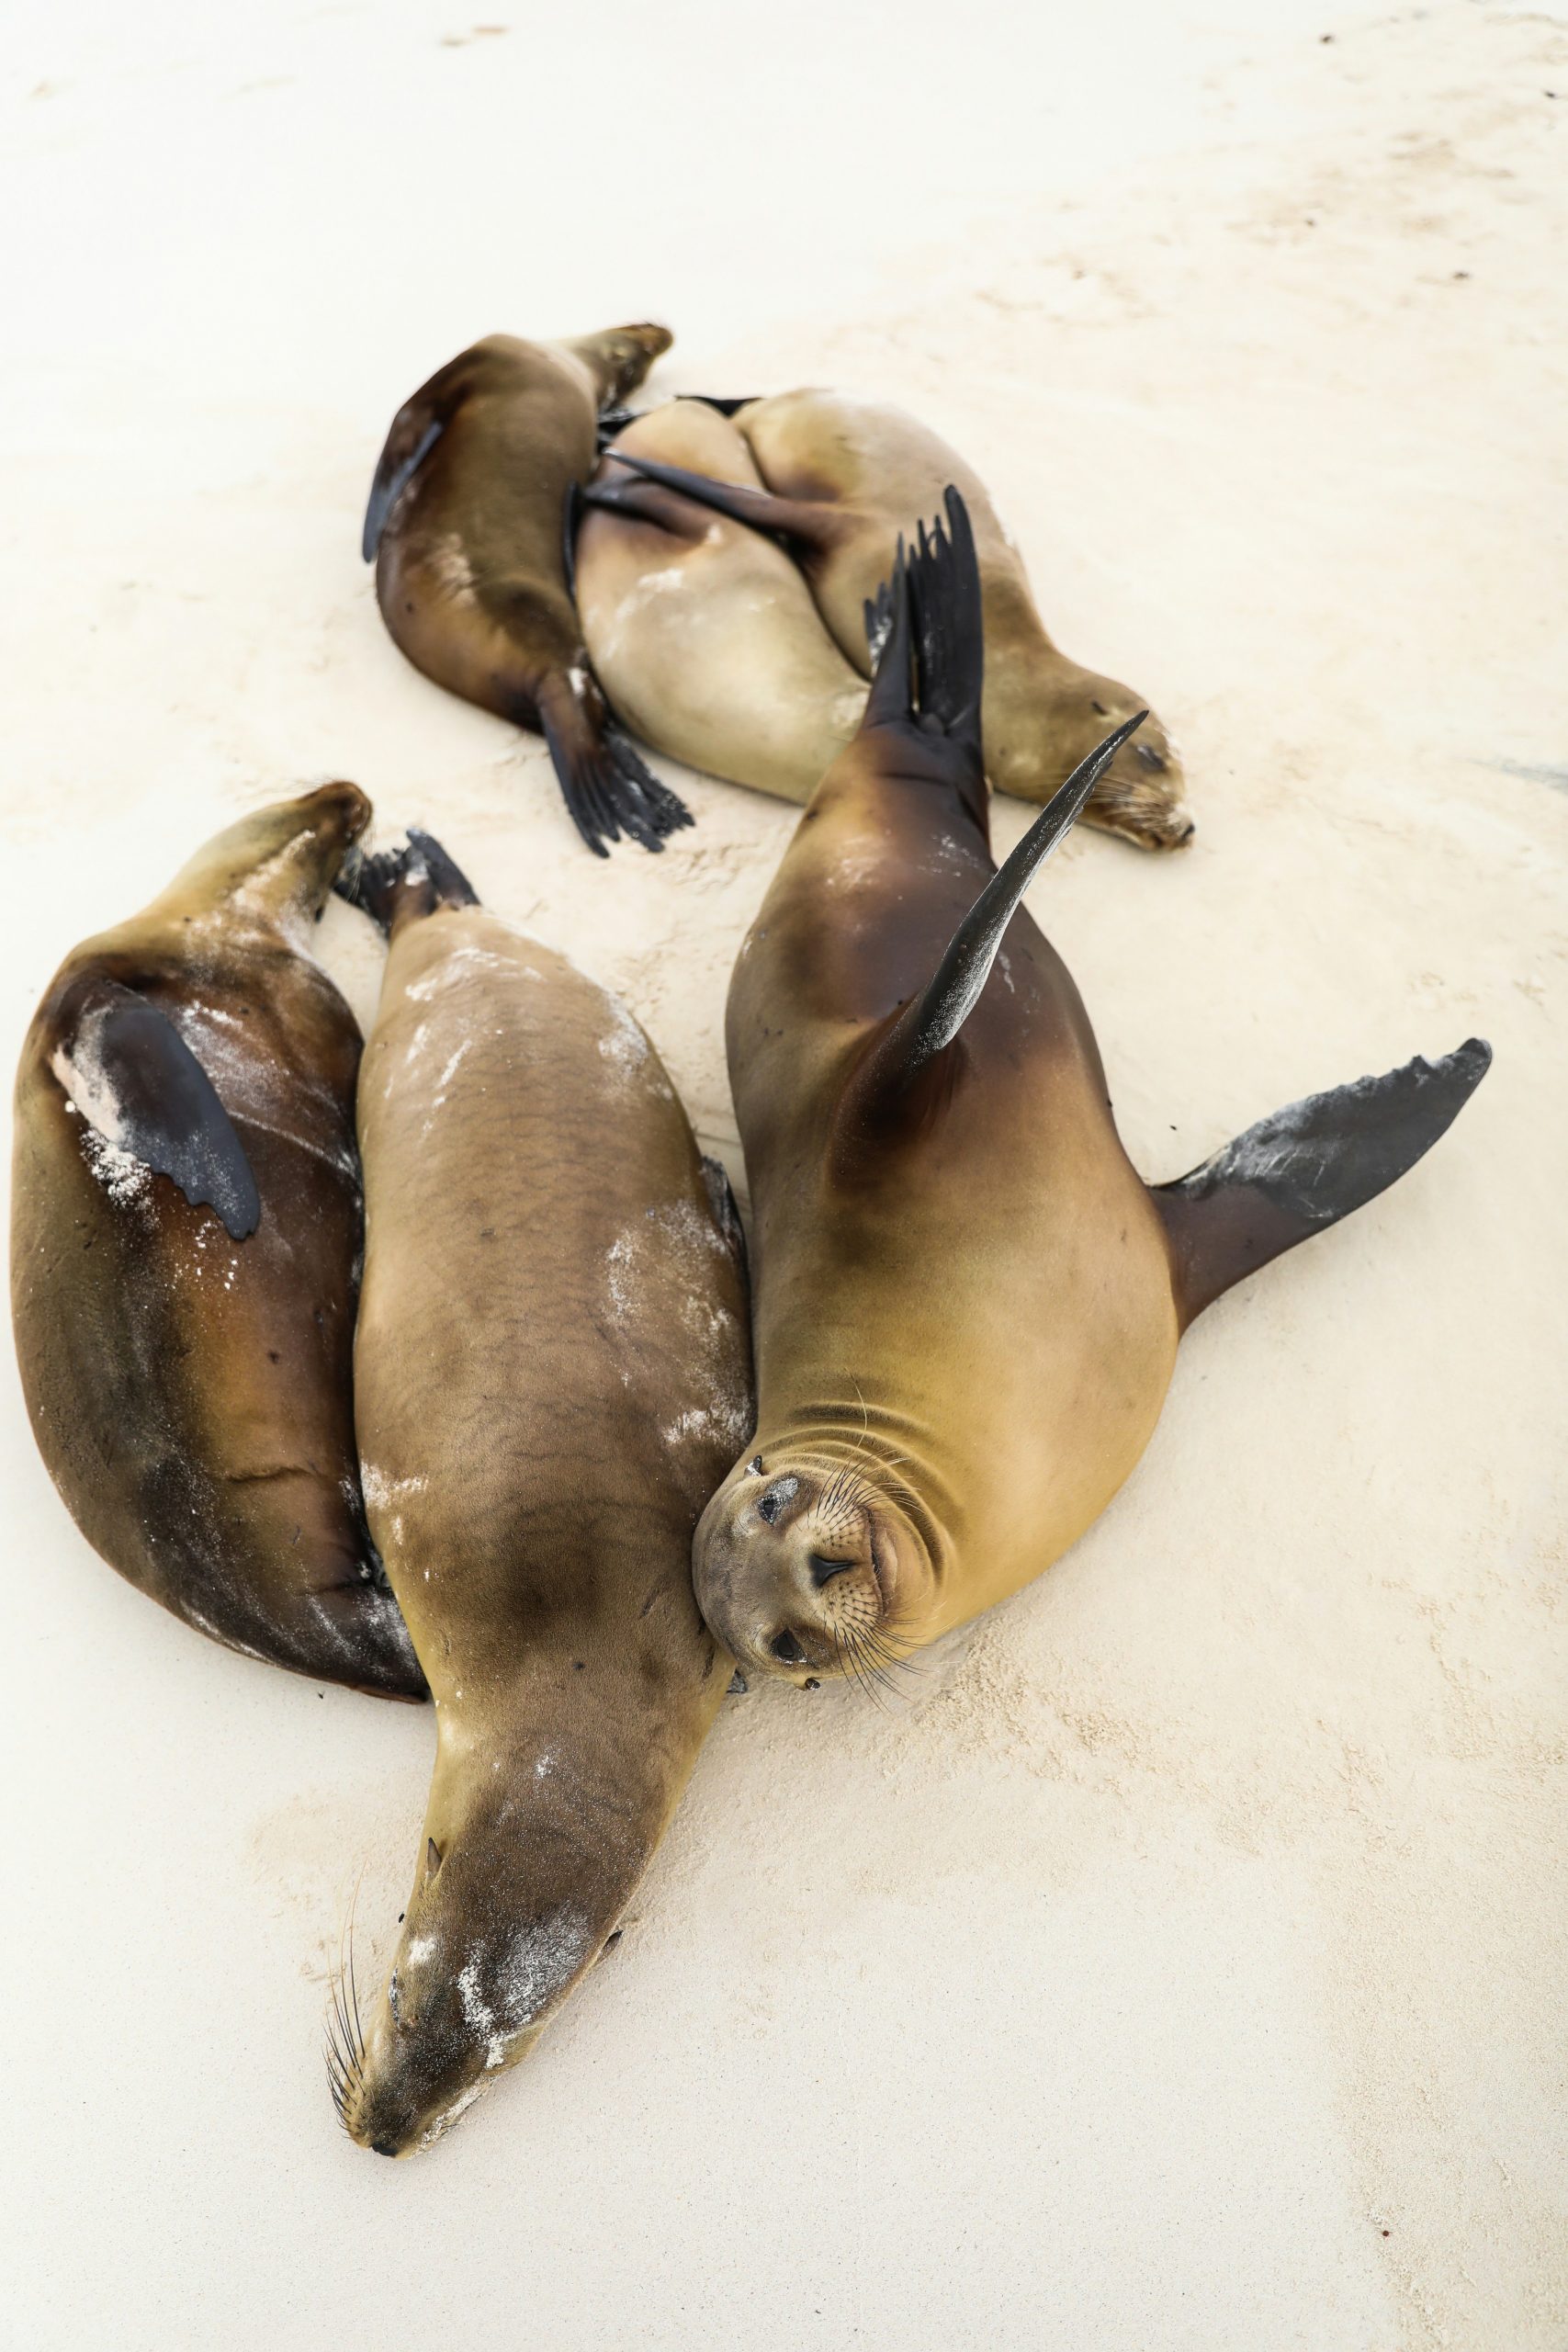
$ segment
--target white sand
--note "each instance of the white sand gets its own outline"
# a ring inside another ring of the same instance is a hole
[[[1548,16],[1455,1],[1395,16],[1239,0],[774,10],[618,1],[448,48],[456,7],[13,9],[3,191],[14,284],[7,304],[5,1053],[62,951],[144,899],[230,813],[333,772],[443,833],[491,897],[617,983],[653,1029],[706,1135],[733,1148],[719,1032],[728,967],[792,820],[780,807],[696,782],[698,829],[661,860],[592,865],[569,832],[541,749],[426,686],[383,638],[355,542],[385,418],[423,373],[473,334],[668,315],[682,337],[657,386],[730,392],[821,379],[907,397],[989,476],[1067,647],[1138,682],[1184,741],[1201,840],[1176,865],[1080,838],[1035,893],[1095,1014],[1129,1145],[1151,1176],[1172,1174],[1286,1097],[1485,1033],[1498,1063],[1454,1134],[1399,1191],[1222,1305],[1191,1337],[1160,1432],[1130,1488],[1069,1560],[931,1668],[904,1713],[771,1690],[728,1708],[624,1943],[533,2059],[429,2159],[394,2169],[336,2137],[316,2049],[324,1970],[355,1881],[366,1972],[402,1902],[430,1751],[429,1718],[286,1679],[205,1645],[107,1572],[69,1526],[5,1376],[10,1841],[2,2335],[27,2352],[470,2346],[1139,2352],[1530,2352],[1568,2343],[1562,1528],[1568,715],[1563,694],[1563,153],[1568,43]],[[334,908],[323,950],[368,1013],[378,961],[366,930]]]

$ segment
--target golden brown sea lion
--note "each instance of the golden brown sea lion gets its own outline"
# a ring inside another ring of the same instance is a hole
[[[310,926],[370,808],[355,786],[339,783],[246,817],[213,839],[142,913],[77,947],[55,976],[27,1035],[17,1088],[12,1239],[13,1314],[24,1389],[41,1453],[87,1540],[122,1574],[188,1622],[232,1646],[313,1676],[412,1699],[423,1694],[423,1679],[364,1526],[354,1435],[350,1370],[363,1212],[352,1113],[361,1040],[348,1006],[310,954]]]
[[[568,563],[574,494],[594,467],[599,412],[637,384],[672,339],[664,327],[635,324],[562,343],[533,344],[496,334],[460,353],[415,393],[394,417],[377,469],[363,528],[363,556],[376,561],[377,597],[390,634],[412,663],[438,684],[515,724],[545,734],[570,813],[587,845],[601,856],[623,831],[650,851],[690,819],[682,802],[651,775],[609,714],[592,674],[573,606]]]
[[[589,486],[576,546],[577,605],[595,673],[627,724],[652,747],[706,772],[804,804],[860,724],[868,688],[828,633],[800,571],[774,539],[656,483],[610,469]],[[762,486],[744,440],[716,407],[696,400],[677,400],[645,413],[617,436],[616,452],[644,456],[757,490]]]
[[[1143,707],[1129,688],[1071,661],[1054,645],[1036,610],[1021,557],[978,478],[942,439],[898,409],[825,390],[805,390],[744,403],[727,403],[765,488],[705,483],[698,473],[646,458],[623,435],[610,453],[649,478],[777,537],[801,564],[827,628],[849,662],[869,677],[874,650],[866,646],[864,611],[892,570],[897,542],[953,483],[965,500],[976,534],[985,603],[987,662],[984,721],[987,772],[994,787],[1031,801],[1046,802],[1105,734]],[[1137,741],[1126,742],[1100,776],[1085,813],[1085,820],[1147,848],[1179,848],[1192,838],[1179,760],[1165,730],[1147,715]]]
[[[710,1624],[740,1664],[798,1678],[839,1668],[869,1677],[1041,1574],[1089,1526],[1128,1475],[1154,1430],[1184,1327],[1231,1283],[1384,1190],[1441,1135],[1485,1071],[1490,1051],[1481,1041],[1279,1111],[1177,1184],[1146,1189],[1119,1142],[1092,1031],[1071,978],[1019,900],[1129,729],[1115,731],[1046,808],[998,874],[989,854],[981,751],[982,588],[962,501],[949,493],[952,540],[940,529],[897,574],[883,613],[889,631],[862,731],[809,805],[739,959],[727,1012],[729,1067],[751,1188],[758,1433],[705,1513],[694,1552],[698,1598]]]
[[[436,1701],[437,1754],[412,1890],[389,1983],[360,2035],[352,2001],[334,2061],[333,2093],[352,2137],[385,2154],[407,2154],[428,2143],[527,2047],[604,1946],[685,1784],[729,1676],[697,1613],[691,1587],[690,1542],[701,1509],[750,1421],[750,1357],[738,1227],[721,1174],[705,1165],[658,1055],[624,1005],[552,950],[483,910],[439,847],[417,834],[400,860],[369,862],[361,892],[390,927],[391,949],[358,1095],[367,1204],[367,1267],[355,1358],[358,1426],[369,1515]]]

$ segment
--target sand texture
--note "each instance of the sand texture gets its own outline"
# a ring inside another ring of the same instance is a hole
[[[412,820],[438,832],[491,899],[623,990],[739,1176],[720,1034],[727,975],[794,814],[670,767],[698,819],[661,858],[589,859],[566,820],[543,750],[414,675],[382,632],[356,539],[371,465],[397,401],[468,339],[666,315],[681,337],[650,388],[739,394],[817,380],[902,399],[964,447],[1021,540],[1059,641],[1147,694],[1182,744],[1200,839],[1176,862],[1075,837],[1031,896],[1090,1006],[1129,1149],[1151,1179],[1177,1174],[1280,1102],[1484,1034],[1496,1066],[1451,1135],[1397,1191],[1224,1301],[1193,1331],[1150,1453],[1111,1510],[1050,1577],[929,1661],[898,1710],[775,1688],[728,1705],[623,1941],[531,2059],[426,2160],[394,2168],[337,2136],[318,2052],[325,1976],[356,1885],[360,1971],[374,1973],[412,1871],[431,1718],[286,1678],[208,1645],[109,1574],[73,1532],[32,1446],[9,1358],[1,1373],[11,1849],[0,2336],[22,2352],[352,2352],[425,2344],[558,2352],[1559,2352],[1568,2341],[1568,1655],[1562,1590],[1568,1139],[1568,661],[1564,661],[1568,36],[1549,13],[1449,0],[1423,11],[1191,5],[771,12],[615,4],[488,32],[446,6],[88,9],[20,9],[0,182],[8,218],[4,1050],[68,946],[142,901],[231,814],[334,774],[372,793],[383,841]],[[379,967],[369,927],[334,905],[321,950],[367,1019]]]

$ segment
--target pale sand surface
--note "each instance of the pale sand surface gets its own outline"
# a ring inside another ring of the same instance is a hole
[[[408,8],[24,10],[0,184],[11,229],[6,518],[5,1052],[64,949],[140,902],[229,814],[332,773],[441,832],[491,900],[618,984],[654,1032],[705,1135],[735,1158],[720,1041],[728,967],[793,819],[782,807],[695,780],[697,827],[660,859],[591,863],[570,831],[541,748],[428,687],[384,639],[355,546],[367,473],[396,401],[466,339],[668,315],[682,335],[653,388],[747,392],[818,379],[907,399],[987,474],[1066,645],[1146,690],[1184,743],[1201,839],[1179,863],[1077,838],[1034,894],[1095,1015],[1129,1148],[1161,1178],[1288,1097],[1485,1033],[1497,1067],[1452,1136],[1399,1191],[1223,1304],[1193,1333],[1150,1454],[1115,1507],[1057,1571],[931,1663],[902,1712],[772,1690],[728,1707],[623,1944],[532,2058],[430,2158],[394,2170],[337,2137],[316,2051],[325,1974],[355,1884],[367,1975],[402,1903],[430,1754],[430,1718],[282,1677],[209,1647],[117,1580],[77,1538],[48,1484],[5,1365],[10,1825],[2,2336],[29,2352],[186,2347],[1041,2347],[1041,2352],[1517,2352],[1568,2344],[1562,1524],[1568,708],[1563,652],[1563,165],[1568,40],[1548,16],[1451,2],[1422,12],[1209,6],[773,12],[620,5],[474,40],[458,11]],[[368,931],[334,906],[321,948],[368,1018],[378,962]]]

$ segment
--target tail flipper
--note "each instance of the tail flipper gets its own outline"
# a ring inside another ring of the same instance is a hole
[[[837,535],[840,519],[837,509],[829,503],[786,499],[746,485],[727,482],[694,470],[634,454],[616,445],[606,453],[615,462],[761,533],[774,535],[805,548],[825,548]]]
[[[1418,1057],[1400,1069],[1294,1102],[1265,1118],[1186,1176],[1152,1192],[1168,1232],[1178,1302],[1184,1328],[1224,1292],[1277,1256],[1371,1201],[1409,1170],[1448,1129],[1491,1065],[1491,1047],[1473,1037],[1436,1063]]]
[[[661,851],[666,836],[694,821],[683,802],[650,773],[629,738],[610,717],[594,684],[581,669],[549,678],[537,695],[540,721],[569,811],[586,845],[598,856],[608,855],[606,844],[625,835],[650,852]]]
[[[903,730],[909,747],[903,756],[914,769],[919,752],[938,755],[954,789],[965,797],[985,794],[980,714],[984,663],[981,586],[972,530],[962,496],[951,486],[943,495],[949,525],[920,526],[913,555],[900,543],[893,578],[866,608],[868,635],[882,644],[862,727],[862,736],[882,729]],[[1114,754],[1147,714],[1139,714],[1110,736],[1072,773],[979,896],[957,929],[927,988],[908,1003],[870,1052],[844,1102],[842,1132],[846,1142],[880,1124],[908,1098],[911,1086],[955,1040],[984,989],[1012,916],[1040,867],[1070,829]]]
[[[411,826],[404,847],[374,854],[362,854],[345,862],[333,887],[337,894],[364,912],[389,937],[398,922],[479,903],[477,893],[440,843],[426,832]]]

